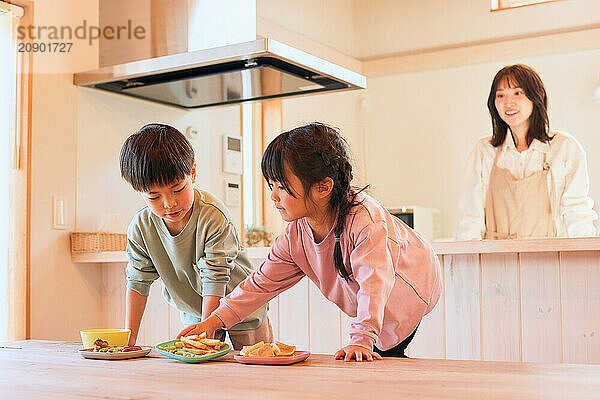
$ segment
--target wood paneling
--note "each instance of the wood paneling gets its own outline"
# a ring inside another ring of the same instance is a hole
[[[591,251],[553,252],[546,251],[525,253],[446,255],[439,255],[444,269],[444,291],[434,310],[424,318],[409,349],[409,356],[423,358],[442,358],[466,360],[508,360],[533,362],[600,363],[600,250]],[[317,353],[333,353],[348,343],[351,319],[323,297],[314,284],[306,278],[291,289],[272,300],[269,313],[276,338]],[[153,286],[143,323],[144,343],[151,345],[175,335],[179,330],[171,327],[178,324],[178,312],[165,304],[160,292],[160,283]],[[107,310],[114,323],[108,323],[107,327],[118,327],[124,324],[125,281],[123,264],[104,264],[111,272],[107,273]],[[260,263],[261,253],[254,248],[251,255],[253,262]]]
[[[480,327],[480,278],[479,255],[456,255],[454,256],[444,256],[445,282],[445,309],[446,323],[445,327],[446,343],[446,357],[450,359],[480,359],[481,354]]]
[[[560,271],[562,311],[563,321],[562,325],[563,345],[563,361],[569,363],[600,363],[600,252],[569,252],[560,254]]]
[[[325,298],[315,284],[311,282],[309,284],[309,307],[310,321],[309,326],[311,351],[317,353],[331,353],[337,351],[341,346],[340,325],[341,312],[337,306]]]
[[[429,314],[424,317],[420,324],[416,334],[408,349],[407,353],[410,357],[429,358],[446,358],[445,312],[445,295],[443,291],[436,306]],[[440,264],[443,265],[443,256],[439,256]]]
[[[279,338],[282,342],[293,344],[299,348],[311,348],[310,343],[310,330],[309,323],[310,319],[309,308],[309,283],[308,278],[303,278],[300,282],[288,290],[279,295]]]
[[[481,359],[495,361],[520,361],[520,295],[519,290],[517,254],[481,254],[481,261]]]
[[[520,259],[521,319],[522,331],[522,361],[549,362],[562,362],[561,325],[561,313],[559,267],[558,253],[526,253],[519,255]]]

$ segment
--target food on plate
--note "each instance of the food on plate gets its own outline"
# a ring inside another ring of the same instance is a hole
[[[296,348],[295,346],[291,346],[280,342],[269,343],[265,343],[262,341],[250,346],[244,346],[240,352],[240,356],[251,357],[279,357],[292,356],[295,354]]]
[[[185,337],[181,337],[180,340],[173,343],[169,346],[159,346],[158,349],[186,357],[193,357],[216,353],[224,346],[227,344],[219,340],[206,338],[206,334],[205,332],[199,335],[192,335]]]
[[[84,348],[94,348],[94,341],[100,338],[104,341],[108,342],[109,345],[118,346],[127,346],[129,342],[131,330],[127,329],[92,329],[88,330],[80,330],[81,339]]]
[[[108,342],[101,339],[96,339],[93,343],[94,349],[91,351],[96,352],[117,353],[118,352],[127,352],[141,350],[143,349],[139,346],[112,346],[108,344]]]
[[[108,342],[101,339],[97,339],[93,342],[93,346],[96,348],[106,348],[110,345],[109,344]]]

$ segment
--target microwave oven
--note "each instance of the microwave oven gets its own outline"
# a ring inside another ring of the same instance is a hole
[[[441,221],[441,212],[437,209],[418,206],[400,206],[398,207],[387,207],[388,211],[394,216],[398,218],[425,238],[431,241],[442,237]]]

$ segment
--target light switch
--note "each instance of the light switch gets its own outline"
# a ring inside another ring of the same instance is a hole
[[[65,212],[66,204],[66,198],[62,197],[53,196],[53,229],[57,229],[62,230],[67,229]]]
[[[236,182],[226,181],[225,184],[225,202],[227,206],[236,207],[241,205],[241,192],[240,183]]]

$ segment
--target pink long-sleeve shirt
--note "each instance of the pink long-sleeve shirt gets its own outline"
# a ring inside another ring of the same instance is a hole
[[[360,345],[372,349],[373,345],[384,351],[397,345],[412,333],[423,317],[433,309],[439,299],[442,287],[440,263],[430,244],[417,233],[392,215],[373,198],[361,193],[358,198],[362,203],[352,209],[346,220],[340,241],[344,263],[350,275],[349,281],[345,281],[336,271],[333,263],[334,241],[333,229],[320,243],[315,243],[313,233],[305,218],[291,222],[276,240],[266,260],[260,268],[243,281],[226,297],[222,299],[215,313],[228,328],[235,325],[259,307],[298,282],[305,276],[315,283],[323,295],[353,319],[350,329],[350,344]]]

